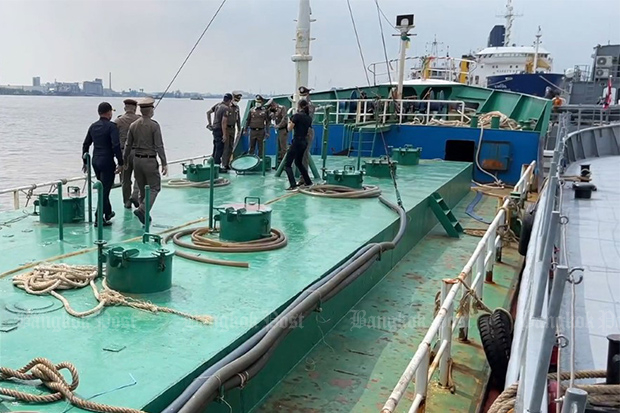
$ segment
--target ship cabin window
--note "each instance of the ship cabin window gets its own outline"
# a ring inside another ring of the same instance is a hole
[[[455,140],[447,140],[445,147],[445,155],[444,159],[447,161],[470,162],[474,162],[475,145],[475,141]]]

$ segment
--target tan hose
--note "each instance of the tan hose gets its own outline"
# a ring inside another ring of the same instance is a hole
[[[355,189],[345,186],[324,184],[322,185],[314,185],[308,188],[300,188],[299,192],[307,195],[323,197],[352,199],[369,198],[377,197],[381,195],[381,190],[378,186],[372,185],[363,186],[363,189]]]
[[[245,242],[225,242],[206,237],[205,234],[214,233],[213,228],[205,227],[187,229],[168,235],[164,241],[166,244],[171,238],[175,245],[185,248],[194,250],[211,252],[240,253],[268,251],[282,248],[287,245],[287,239],[283,232],[276,229],[271,229],[271,236],[257,240]],[[204,263],[219,265],[248,268],[250,263],[244,262],[213,259],[176,250],[175,254],[184,258]],[[182,241],[181,238],[191,234],[192,243]]]
[[[210,181],[196,182],[190,181],[186,179],[171,179],[161,184],[165,187],[178,188],[185,188],[189,187],[204,188],[210,188]],[[230,184],[229,180],[225,178],[219,178],[214,180],[214,187],[218,187],[225,186]]]

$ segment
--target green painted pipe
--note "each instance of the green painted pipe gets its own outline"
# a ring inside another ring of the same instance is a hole
[[[266,140],[265,138],[262,142],[262,174],[263,178],[265,176],[266,168]]]
[[[275,175],[275,177],[280,177],[284,169],[286,161],[287,155],[288,157],[288,151],[284,156],[277,169]]]
[[[92,178],[91,157],[89,153],[84,153],[83,157],[86,161],[87,175],[87,179],[88,209],[88,222],[92,224]]]
[[[212,156],[209,161],[210,169],[211,169],[210,180],[209,193],[210,191],[209,206],[209,228],[213,228],[213,221],[214,199],[214,160]]]
[[[358,137],[359,135],[358,142],[358,147],[357,166],[357,170],[360,171],[361,169],[361,162],[362,142],[362,133],[361,129],[359,130],[358,131]]]
[[[60,180],[57,185],[58,195],[58,230],[59,240],[63,242],[64,234],[64,225],[63,202],[63,184]]]
[[[145,207],[145,233],[149,233],[150,227],[150,187],[149,185],[145,185],[145,203],[144,201]]]
[[[321,179],[325,180],[326,176],[326,163],[328,147],[329,131],[329,119],[331,106],[326,106],[324,110],[325,116],[323,126],[323,133],[322,158],[322,174]]]

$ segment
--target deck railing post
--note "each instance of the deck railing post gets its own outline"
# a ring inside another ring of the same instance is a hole
[[[419,406],[423,404],[427,396],[428,384],[428,373],[430,358],[430,354],[428,346],[426,346],[424,355],[416,372],[415,379],[415,394],[417,399],[420,399],[418,406],[413,405],[409,412],[415,412]],[[421,345],[425,345],[424,343]]]
[[[486,270],[485,278],[485,282],[489,283],[493,283],[493,278],[494,264],[496,260],[496,255],[497,251],[495,245],[497,240],[497,236],[498,235],[494,234],[488,238],[487,243],[487,256],[490,252],[491,255],[488,262]],[[500,241],[501,243],[501,238]]]
[[[534,297],[534,304],[533,317],[541,317],[543,304],[543,297],[547,290],[547,285],[549,278],[549,268],[551,265],[551,260],[553,249],[555,244],[557,228],[559,224],[560,212],[554,210],[550,215],[548,230],[548,233],[544,241],[541,245],[542,253],[542,258],[539,264],[540,272],[537,274],[540,278],[537,285]]]
[[[445,349],[441,356],[439,364],[439,374],[440,372],[439,382],[442,387],[447,387],[449,383],[450,375],[449,375],[451,355],[452,329],[453,307],[453,303],[450,301],[440,332],[440,343],[446,342]],[[441,287],[441,303],[445,302],[449,291],[453,285],[452,280],[443,280]]]
[[[483,292],[484,278],[486,274],[486,268],[485,261],[488,254],[487,250],[488,240],[485,247],[485,248],[481,250],[478,256],[476,261],[475,272],[475,277],[473,277],[473,280],[478,280],[474,288],[476,295],[481,301],[483,297]],[[475,307],[477,309],[482,309],[476,300]],[[490,240],[493,237],[489,237]]]
[[[214,173],[215,175],[214,166],[214,160],[212,156],[209,161],[210,168],[211,172],[210,176],[209,197],[209,229],[213,229],[214,222],[213,224],[214,199],[214,186],[215,188],[214,179]],[[265,157],[265,153],[263,151],[263,157]],[[284,162],[284,158],[283,160],[282,162]],[[277,160],[277,155],[276,158]]]
[[[470,309],[470,305],[471,301],[469,295],[469,294],[465,288],[461,287],[462,289],[461,301],[463,302],[461,306],[461,318],[459,328],[459,341],[466,342],[468,341],[468,331],[470,320],[469,321]],[[465,276],[464,280],[467,285],[471,287],[472,275],[472,270],[470,269]]]
[[[88,214],[88,222],[92,224],[92,175],[91,158],[90,153],[85,153],[83,156],[86,162],[86,168],[87,192]]]
[[[19,191],[13,191],[13,197],[14,209],[16,210],[20,208],[20,202]]]
[[[151,206],[150,193],[150,187],[149,185],[145,185],[145,198],[144,202],[145,208],[145,233],[149,233],[150,231],[150,210]]]
[[[94,184],[94,188],[96,189],[98,194],[96,224],[97,222],[97,240],[95,243],[98,248],[98,277],[103,277],[103,264],[105,257],[103,253],[103,249],[106,243],[103,239],[103,185],[98,179]]]
[[[63,198],[63,182],[59,181],[57,185],[58,201],[58,236],[60,241],[63,241],[64,237],[64,221]]]

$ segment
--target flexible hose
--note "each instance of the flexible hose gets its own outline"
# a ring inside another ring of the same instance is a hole
[[[189,187],[204,188],[210,188],[210,181],[194,182],[183,178],[181,179],[171,179],[161,184],[165,187],[176,188],[185,188]],[[225,178],[219,178],[214,180],[214,187],[218,187],[225,186],[230,184],[229,180]]]
[[[271,229],[271,235],[268,237],[246,242],[224,242],[206,237],[204,234],[213,233],[212,229],[208,227],[202,227],[182,230],[168,235],[164,240],[164,245],[172,239],[175,245],[185,248],[194,250],[212,252],[236,253],[257,252],[268,251],[282,248],[287,245],[287,239],[283,232],[276,229]],[[175,254],[181,257],[203,263],[218,265],[246,268],[250,267],[248,262],[215,259],[176,250]],[[192,243],[186,242],[180,239],[191,234]]]
[[[363,186],[363,189],[354,189],[349,187],[337,185],[324,184],[314,185],[308,188],[300,188],[299,192],[307,195],[334,198],[344,198],[351,199],[368,198],[379,197],[381,194],[381,190],[378,186],[372,185]]]
[[[407,218],[405,210],[380,197],[382,203],[398,213],[400,218],[400,224],[399,229],[393,241],[367,245],[363,252],[337,272],[328,280],[318,287],[312,286],[306,290],[310,293],[297,304],[289,306],[288,311],[281,314],[273,320],[266,334],[244,354],[233,361],[226,364],[214,371],[212,375],[208,376],[204,382],[179,411],[183,413],[190,413],[204,409],[214,397],[221,384],[225,383],[235,376],[245,371],[253,365],[278,342],[280,338],[288,332],[300,316],[315,309],[318,304],[324,301],[322,298],[327,296],[330,291],[337,287],[350,276],[355,277],[365,269],[368,262],[372,262],[384,251],[392,249],[403,237],[407,224]],[[166,409],[166,412],[175,411]]]

